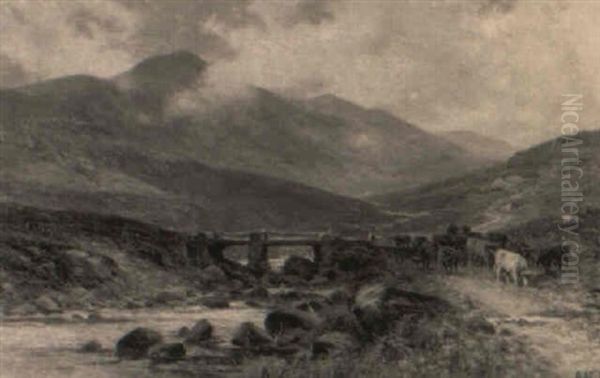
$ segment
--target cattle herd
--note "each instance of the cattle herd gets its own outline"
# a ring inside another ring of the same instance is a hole
[[[562,250],[560,245],[547,248],[535,248],[522,241],[512,240],[505,234],[494,232],[484,233],[474,232],[467,226],[461,227],[450,225],[444,234],[438,234],[427,236],[401,235],[394,237],[396,258],[403,262],[410,259],[424,270],[428,270],[437,266],[449,273],[456,272],[462,267],[477,267],[494,271],[497,280],[508,280],[517,285],[527,285],[527,277],[531,272],[531,268],[541,268],[547,275],[556,275],[560,270]]]

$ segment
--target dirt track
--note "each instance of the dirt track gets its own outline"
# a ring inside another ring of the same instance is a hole
[[[541,357],[548,362],[550,369],[563,377],[575,377],[578,371],[600,370],[600,314],[597,307],[591,309],[583,307],[585,293],[578,291],[569,291],[562,289],[558,292],[529,288],[520,288],[495,282],[490,279],[454,276],[446,278],[450,288],[469,298],[499,330],[506,329],[516,337],[522,338]]]

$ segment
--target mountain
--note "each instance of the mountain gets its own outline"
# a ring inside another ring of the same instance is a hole
[[[523,224],[549,218],[560,222],[561,211],[562,159],[573,157],[575,152],[563,151],[563,148],[574,148],[564,143],[578,143],[561,137],[518,152],[505,161],[483,170],[423,186],[415,190],[400,191],[372,197],[369,199],[393,210],[413,214],[412,219],[402,225],[403,230],[440,230],[451,222],[462,224],[479,225],[479,229],[486,230],[518,227]],[[596,182],[600,172],[600,130],[581,132],[577,138],[581,140],[575,147],[583,174],[581,178],[570,180],[577,183],[583,195],[582,213],[592,213],[600,208],[600,191]],[[573,177],[579,176],[573,172]]]
[[[439,135],[454,144],[459,146],[482,159],[487,159],[495,161],[503,161],[512,155],[517,150],[507,142],[502,140],[486,136],[467,130],[456,130],[440,133]]]
[[[197,158],[199,145],[189,135],[195,135],[171,122],[165,122],[163,109],[157,104],[165,104],[172,94],[196,82],[205,65],[199,58],[183,53],[173,53],[143,62],[127,72],[112,79],[103,79],[82,75],[59,78],[19,88],[0,90],[0,137],[2,152],[0,156],[0,201],[51,209],[112,214],[152,223],[166,228],[183,230],[210,229],[235,230],[261,227],[300,229],[324,228],[330,225],[379,222],[386,218],[374,207],[365,203],[287,180],[206,164]]]
[[[241,228],[259,226],[289,226],[305,228],[332,224],[381,221],[382,214],[374,207],[347,197],[412,187],[466,172],[486,163],[444,139],[426,132],[381,110],[365,108],[331,95],[305,100],[287,98],[261,88],[248,88],[244,93],[223,98],[214,89],[203,85],[207,63],[193,53],[180,51],[148,58],[122,74],[106,79],[85,75],[69,76],[0,91],[0,120],[2,144],[0,186],[3,200],[31,205],[105,212],[156,223],[165,227],[220,227]],[[181,94],[187,96],[191,111],[181,112],[171,110]]]
[[[191,84],[195,83],[207,67],[207,63],[194,54],[186,51],[177,51],[171,54],[154,56],[141,62],[128,71],[117,76],[113,80],[119,88],[127,92],[138,110],[142,112],[147,117],[158,117],[159,121],[170,97],[179,91],[189,88]]]
[[[341,194],[358,197],[371,193],[379,193],[401,188],[415,187],[433,180],[463,173],[488,163],[487,159],[480,159],[444,139],[428,133],[381,110],[367,109],[332,95],[326,95],[304,101],[284,97],[260,88],[252,88],[244,97],[228,102],[209,111],[172,119],[171,127],[186,133],[187,149],[195,153],[195,158],[213,165],[236,168],[293,180]]]
[[[579,255],[578,261],[579,280],[584,286],[595,290],[599,289],[600,255],[598,251],[600,230],[600,189],[597,184],[600,173],[600,130],[581,132],[575,139],[557,138],[516,153],[510,158],[487,169],[427,185],[420,188],[373,197],[371,200],[407,216],[407,220],[396,225],[395,231],[441,232],[451,223],[472,226],[477,232],[498,231],[508,234],[509,239],[525,243],[537,251],[559,245],[565,240],[575,241]],[[562,188],[574,187],[583,194],[574,218],[563,218],[563,211],[574,211],[569,208],[562,209],[571,192],[562,192]],[[576,171],[566,167],[574,165],[565,159],[576,158],[583,173],[581,177]],[[569,229],[572,234],[560,230],[558,226]]]

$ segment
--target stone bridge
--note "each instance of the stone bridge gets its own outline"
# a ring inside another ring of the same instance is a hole
[[[255,274],[261,276],[270,270],[268,253],[269,247],[290,246],[304,246],[311,247],[313,251],[314,261],[317,266],[328,257],[335,241],[344,241],[346,245],[351,244],[381,248],[394,248],[393,244],[385,243],[371,236],[360,238],[342,237],[320,232],[308,233],[263,232],[220,233],[210,232],[200,232],[187,241],[187,259],[191,265],[201,267],[207,266],[214,261],[224,261],[224,249],[231,246],[247,246],[247,267]]]

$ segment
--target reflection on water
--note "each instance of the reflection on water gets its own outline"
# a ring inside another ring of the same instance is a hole
[[[199,306],[192,306],[168,309],[112,310],[102,310],[103,319],[118,319],[124,321],[91,323],[70,321],[52,324],[46,324],[39,321],[28,320],[4,322],[0,323],[0,377],[29,377],[33,378],[84,377],[88,378],[105,377],[132,377],[157,376],[148,369],[148,360],[115,362],[118,361],[109,353],[82,354],[76,351],[82,344],[95,338],[106,348],[113,348],[117,340],[127,332],[138,326],[148,327],[160,331],[167,341],[175,339],[175,334],[180,327],[193,325],[196,320],[207,318],[215,328],[215,337],[225,344],[229,342],[232,332],[238,324],[244,321],[251,321],[261,324],[264,318],[263,310],[248,307],[239,302],[232,302],[229,309],[209,309]],[[72,314],[64,314],[64,319],[70,319]]]
[[[311,252],[300,249],[301,250],[293,250],[292,252],[286,251],[286,254],[282,253],[278,256],[269,258],[269,266],[272,271],[277,272],[282,272],[284,264],[287,258],[291,256],[297,256],[305,258],[312,260],[315,259]],[[248,261],[246,257],[242,256],[235,259],[238,262],[243,265],[247,265]]]

